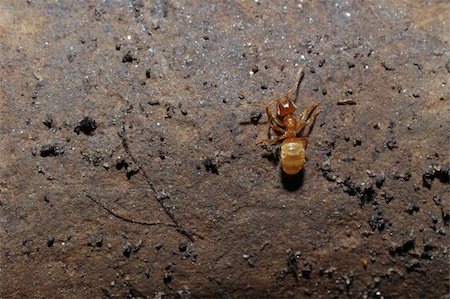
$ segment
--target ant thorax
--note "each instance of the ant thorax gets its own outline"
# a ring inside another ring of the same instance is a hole
[[[297,121],[295,117],[291,114],[287,114],[283,119],[283,124],[286,130],[287,131],[294,130],[294,134],[295,133],[295,129],[297,125]]]

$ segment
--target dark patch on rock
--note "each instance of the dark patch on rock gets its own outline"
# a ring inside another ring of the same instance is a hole
[[[171,283],[173,279],[173,264],[168,264],[165,268],[164,276],[163,277],[163,281],[165,285],[167,285]]]
[[[46,243],[48,247],[52,247],[54,243],[55,240],[53,236],[48,236]]]
[[[414,250],[415,246],[415,239],[413,238],[411,238],[404,241],[400,244],[396,243],[392,243],[389,249],[389,252],[392,256],[399,255],[403,256],[407,254],[409,251]]]
[[[264,151],[262,155],[261,156],[269,161],[274,165],[278,165],[279,161],[279,147],[277,147],[269,145],[263,145],[262,147]]]
[[[396,140],[394,137],[390,137],[386,143],[385,142],[385,146],[390,150],[394,150],[392,149],[398,148]]]
[[[378,213],[370,217],[370,218],[368,221],[369,224],[373,232],[375,230],[382,231],[385,227],[385,220],[382,212],[380,210]]]
[[[291,274],[294,278],[297,284],[299,281],[299,276],[298,269],[297,260],[301,254],[299,251],[297,251],[289,255],[287,263],[287,267],[283,269],[278,273],[277,278],[277,280],[283,280],[286,275]]]
[[[177,292],[177,298],[182,299],[191,299],[193,298],[191,293],[189,287],[185,286],[183,286],[182,290],[178,291]]]
[[[184,240],[179,243],[179,248],[178,248],[182,255],[182,258],[185,259],[189,257],[193,256],[193,260],[195,260],[196,256],[191,250],[188,245],[188,243]]]
[[[424,271],[420,269],[421,263],[419,259],[413,258],[405,264],[405,266],[408,272],[412,272],[413,271],[421,273],[424,273]]]
[[[351,196],[356,196],[361,200],[360,205],[362,206],[365,204],[370,202],[376,205],[377,204],[376,200],[376,196],[377,194],[375,189],[373,185],[371,184],[365,185],[359,184],[353,181],[352,181],[350,177],[349,177],[341,184],[340,184],[343,188],[344,192]]]
[[[425,239],[423,242],[423,251],[420,257],[423,259],[433,259],[433,250],[434,252],[437,248],[436,246],[432,244],[430,240]]]
[[[129,51],[123,56],[122,61],[124,63],[130,63],[138,59],[134,58],[131,52],[132,51]]]
[[[123,250],[122,253],[125,257],[129,258],[131,256],[132,248],[132,244],[128,242],[123,246]]]
[[[390,64],[389,64],[386,62],[382,62],[381,64],[384,68],[386,71],[391,71],[395,70],[395,67]]]
[[[54,121],[52,117],[48,115],[44,118],[43,124],[49,129],[53,128],[55,124],[54,125]]]
[[[40,152],[40,156],[43,157],[54,157],[60,155],[64,153],[64,149],[57,144],[48,144],[42,146]]]
[[[148,297],[138,290],[128,282],[127,281],[126,286],[127,286],[129,295],[128,294],[127,298],[135,299],[148,298]]]
[[[355,139],[353,142],[353,146],[361,146],[362,144],[363,138],[360,136],[356,138]]]
[[[217,159],[208,157],[203,161],[204,166],[206,170],[207,171],[218,175],[219,173],[218,168],[219,170],[218,162],[217,164]]]
[[[147,69],[145,73],[146,78],[149,79],[153,76],[152,75],[151,69]]]
[[[411,174],[410,172],[407,172],[403,173],[394,173],[393,175],[393,179],[398,180],[409,181],[410,177],[411,179]]]
[[[302,269],[302,277],[308,279],[310,279],[311,278],[311,274],[313,270],[313,267],[311,263],[309,262],[304,262],[304,265]]]
[[[347,194],[351,196],[355,196],[361,193],[361,186],[358,184],[352,181],[350,177],[348,177],[343,183],[343,189]]]
[[[444,225],[445,226],[449,226],[450,220],[450,211],[444,212],[444,210],[441,206],[441,212],[442,218]]]
[[[160,102],[157,100],[148,100],[148,104],[151,106],[155,106],[160,105]]]
[[[123,168],[126,172],[126,175],[127,179],[130,179],[131,177],[139,172],[139,166],[134,163],[129,163],[124,159],[120,159],[116,161],[116,169],[118,170],[122,170]]]
[[[385,181],[385,175],[383,171],[382,173],[381,173],[375,177],[375,184],[379,189],[382,186]]]
[[[435,178],[439,179],[440,182],[447,184],[449,183],[450,165],[450,164],[446,164],[442,166],[441,165],[431,166],[424,172],[422,176],[423,182],[423,186],[431,190],[432,182]]]
[[[183,240],[183,242],[182,240],[179,244],[179,251],[182,252],[186,252],[187,248],[187,242]]]
[[[441,197],[437,196],[434,196],[433,199],[434,203],[439,206],[442,204],[442,201]]]
[[[97,128],[96,122],[93,118],[89,117],[84,117],[79,123],[79,125],[75,127],[74,132],[78,134],[80,134],[80,132],[86,135],[91,135]]]
[[[390,203],[394,198],[394,197],[389,191],[385,190],[384,190],[380,193],[383,198],[384,198],[386,203]]]
[[[102,247],[103,243],[103,234],[99,233],[101,234],[94,235],[96,236],[91,236],[88,240],[87,245],[90,247]]]
[[[406,212],[411,215],[412,215],[418,212],[419,210],[419,208],[416,203],[415,203],[411,201],[410,200],[407,204],[406,208]]]
[[[332,173],[331,164],[330,160],[328,160],[324,162],[319,166],[319,170],[323,173],[322,174],[327,180],[332,182],[336,181],[337,177]]]
[[[250,116],[250,120],[252,124],[257,125],[262,116],[262,115],[261,111],[252,111]]]

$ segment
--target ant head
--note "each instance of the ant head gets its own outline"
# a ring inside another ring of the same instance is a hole
[[[277,111],[278,115],[283,116],[285,116],[289,114],[293,114],[296,111],[297,107],[288,97],[285,97],[277,102]]]

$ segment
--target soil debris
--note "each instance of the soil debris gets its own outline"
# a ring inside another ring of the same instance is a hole
[[[54,243],[55,240],[53,236],[49,235],[47,239],[46,243],[48,247],[52,247]]]
[[[423,174],[422,179],[423,177],[423,186],[429,189],[431,189],[432,183],[436,177],[441,183],[448,184],[449,182],[450,168],[450,164],[443,164],[445,165],[440,166],[442,165],[429,166],[428,168]]]
[[[43,145],[40,150],[40,156],[43,157],[55,157],[64,153],[64,148],[60,146],[61,145],[54,143],[56,144],[51,144]]]
[[[218,162],[216,158],[217,157],[211,158],[212,157],[208,157],[204,159],[203,163],[206,170],[206,171],[219,175],[219,169]]]
[[[358,102],[354,99],[340,99],[342,100],[338,100],[337,105],[356,105],[357,103]]]
[[[379,188],[381,188],[383,184],[385,181],[385,175],[383,171],[382,173],[378,174],[375,178],[375,185]]]
[[[277,276],[277,280],[283,280],[286,275],[291,274],[294,278],[297,284],[299,281],[299,276],[297,260],[300,257],[301,253],[300,251],[295,251],[289,255],[287,263],[287,267],[283,269],[279,272]]]
[[[392,150],[398,148],[396,140],[394,137],[390,137],[386,143],[385,144],[386,147],[390,150]]]
[[[123,56],[122,61],[124,63],[130,63],[137,60],[132,54],[131,51],[129,51]]]
[[[385,220],[383,214],[383,212],[379,211],[368,220],[368,222],[372,230],[373,231],[377,230],[381,232],[385,227]]]
[[[43,123],[48,129],[50,129],[54,127],[55,125],[53,118],[51,116],[47,115],[44,120]]]
[[[373,185],[374,184],[359,184],[353,181],[352,181],[350,177],[346,177],[348,178],[341,184],[337,183],[342,186],[344,192],[350,195],[351,196],[355,196],[359,198],[360,200],[360,205],[364,207],[364,204],[369,203],[377,204],[376,199],[377,193]]]
[[[410,238],[406,240],[399,244],[397,243],[392,243],[390,247],[389,248],[389,252],[392,256],[399,255],[404,256],[415,248],[415,238]]]
[[[91,135],[97,128],[96,122],[93,118],[86,116],[88,117],[84,117],[79,123],[79,125],[75,127],[74,132],[78,134],[80,134],[80,132],[86,135]]]
[[[173,278],[174,265],[171,263],[172,264],[168,264],[165,268],[164,276],[163,277],[163,281],[165,285],[169,285],[172,282]]]

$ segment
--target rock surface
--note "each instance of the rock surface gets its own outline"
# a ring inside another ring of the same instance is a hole
[[[0,2],[0,153],[0,298],[304,298],[426,298],[438,298],[448,293],[449,173],[448,117],[450,73],[448,1],[265,1],[184,1],[166,0],[144,1],[63,1],[5,0]],[[265,115],[243,105],[266,102],[283,95],[294,82],[299,64],[307,65],[296,103],[300,109],[320,101],[322,111],[312,129],[305,168],[298,176],[288,177],[279,172],[277,147],[255,145],[256,137],[267,129]]]

